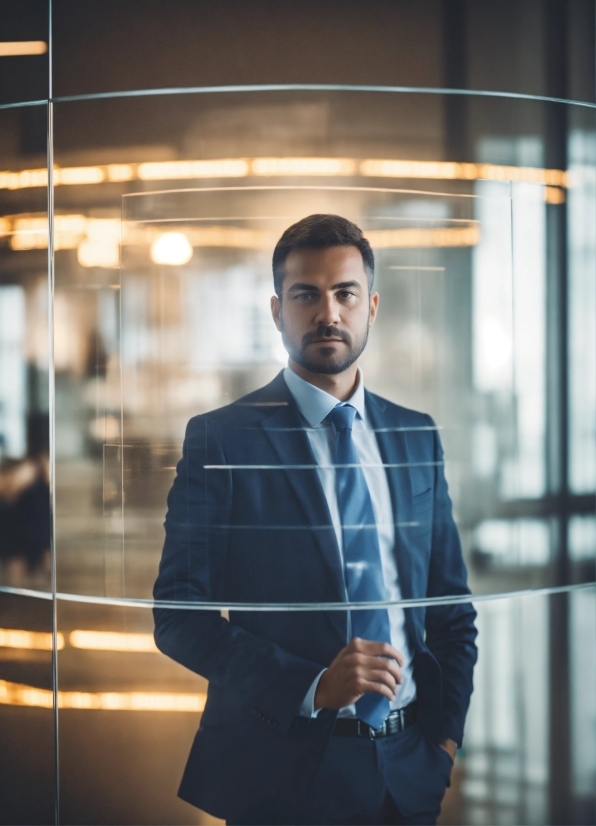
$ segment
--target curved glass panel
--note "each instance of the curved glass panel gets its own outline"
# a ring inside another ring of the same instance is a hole
[[[288,759],[326,741],[336,761],[357,742],[346,701],[336,726],[326,670],[353,637],[388,639],[401,653],[402,683],[391,702],[427,784],[414,808],[440,806],[440,823],[594,822],[594,627],[596,436],[596,329],[594,320],[596,167],[593,71],[593,3],[564,7],[519,4],[513,17],[490,5],[412,11],[378,38],[362,75],[349,48],[350,78],[373,86],[333,86],[347,75],[329,50],[303,49],[300,25],[283,51],[251,11],[241,38],[253,27],[282,61],[273,77],[285,80],[283,61],[309,54],[309,73],[295,86],[231,87],[214,23],[201,19],[202,58],[197,76],[196,43],[189,8],[169,10],[179,60],[164,62],[143,43],[143,60],[129,47],[127,11],[85,10],[63,2],[53,13],[57,42],[55,92],[88,99],[66,101],[46,91],[46,56],[1,58],[0,91],[0,114],[0,563],[0,710],[10,741],[3,758],[2,822],[59,822],[219,822],[218,818],[260,818],[250,807],[267,799],[274,822],[294,816],[296,800],[314,805],[306,819],[328,822],[306,761]],[[375,251],[380,310],[361,361],[366,389],[362,419],[369,435],[341,448],[337,421],[326,428],[327,454],[297,400],[301,387],[284,373],[285,345],[270,316],[271,254],[279,236],[293,221],[320,211],[340,214],[360,224]],[[48,408],[55,433],[55,571],[49,595]],[[25,27],[2,37],[48,39],[40,3],[22,15]],[[460,741],[473,668],[475,688],[455,768],[437,742]],[[341,490],[362,490],[362,478],[370,497],[353,520]],[[20,515],[19,545],[11,540],[16,497],[40,494]],[[97,11],[112,25],[95,27],[80,50],[79,24]],[[381,560],[349,554],[375,532]],[[409,56],[420,30],[431,56],[424,66]],[[48,224],[52,226],[51,305],[46,304]],[[403,810],[416,789],[390,790]],[[356,19],[333,20],[336,42]],[[140,20],[149,36],[159,17],[146,10]],[[366,570],[382,572],[382,591],[371,589]],[[183,766],[197,723],[201,727],[186,771]],[[385,748],[374,736],[364,740],[371,755]],[[244,82],[263,80],[254,59]],[[55,163],[48,199],[46,151]],[[227,84],[148,90],[148,85]],[[32,562],[28,542],[33,531],[38,551]],[[510,44],[512,59],[502,61],[502,42]],[[226,31],[226,49],[242,54]]]
[[[284,227],[310,210],[348,212],[373,235],[382,308],[363,361],[367,387],[399,404],[431,414],[446,452],[446,472],[473,593],[559,585],[561,537],[569,533],[557,517],[564,440],[585,477],[594,463],[593,394],[588,348],[579,347],[580,336],[594,338],[588,308],[592,284],[590,228],[593,112],[569,106],[566,124],[573,138],[573,175],[568,176],[548,137],[562,107],[542,102],[467,98],[472,141],[460,147],[466,162],[439,161],[442,114],[440,96],[303,91],[76,102],[56,106],[57,215],[81,217],[77,257],[57,256],[57,292],[71,323],[71,367],[65,365],[71,401],[64,406],[72,451],[57,466],[58,483],[88,491],[85,519],[57,503],[57,533],[63,537],[58,562],[58,588],[62,591],[149,598],[161,549],[165,499],[182,446],[184,427],[193,414],[212,410],[267,382],[284,365],[279,335],[269,317],[269,256]],[[75,149],[95,140],[116,144],[116,130],[144,143],[143,149],[114,148],[100,156],[87,149],[86,166],[72,167]],[[153,245],[170,230],[192,255],[187,264],[154,263]],[[566,271],[569,277],[569,348],[560,341],[566,334],[558,301]],[[594,513],[586,487],[570,504],[579,515]],[[572,408],[566,437],[559,390],[568,384]],[[75,547],[86,546],[85,585],[80,588]],[[163,191],[199,183],[210,191]],[[566,224],[570,232],[564,270],[561,256]],[[167,145],[182,130],[182,149]],[[219,319],[228,310],[233,313],[228,330]],[[571,576],[582,582],[586,565]],[[81,196],[95,207],[81,210]],[[317,526],[329,535],[329,522]],[[569,357],[569,373],[560,365]]]

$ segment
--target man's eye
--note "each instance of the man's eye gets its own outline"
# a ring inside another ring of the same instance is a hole
[[[296,298],[301,301],[307,301],[313,298],[315,294],[309,293],[301,293],[297,294]]]
[[[339,297],[345,300],[355,296],[356,295],[352,292],[346,290],[344,291],[340,291],[338,294]]]

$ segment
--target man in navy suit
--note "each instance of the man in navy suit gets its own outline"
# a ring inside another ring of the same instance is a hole
[[[161,651],[209,680],[208,699],[179,790],[180,797],[231,824],[435,824],[463,730],[476,658],[474,612],[471,602],[459,602],[408,608],[401,601],[469,594],[458,534],[452,516],[437,429],[428,415],[402,408],[365,390],[358,361],[377,313],[379,297],[373,290],[374,254],[359,228],[339,215],[311,215],[288,228],[274,249],[272,315],[289,354],[289,366],[266,386],[228,406],[191,419],[168,504],[165,545],[154,595],[157,601],[195,603],[187,608],[155,606],[155,640]],[[228,620],[208,604],[231,605]],[[360,602],[377,604],[360,610]]]

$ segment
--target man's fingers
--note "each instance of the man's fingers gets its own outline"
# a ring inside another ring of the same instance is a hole
[[[368,673],[375,672],[383,672],[391,674],[396,683],[401,684],[403,679],[402,674],[400,669],[394,660],[375,656],[368,656],[358,655],[356,662],[357,665]]]
[[[383,695],[390,701],[394,700],[395,694],[388,686],[381,682],[371,681],[363,681],[361,685],[361,689],[363,693],[375,693]]]
[[[348,649],[371,656],[384,657],[394,659],[403,667],[405,660],[403,654],[388,643],[382,642],[377,642],[365,640],[359,638],[355,638],[347,647]]]
[[[386,671],[371,671],[366,676],[366,681],[369,682],[380,683],[388,687],[392,694],[391,699],[393,700],[397,691],[398,683],[390,673]]]

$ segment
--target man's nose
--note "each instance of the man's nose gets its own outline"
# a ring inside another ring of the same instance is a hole
[[[339,305],[333,296],[323,296],[317,309],[317,313],[315,321],[319,325],[337,325],[341,321],[341,317]]]

